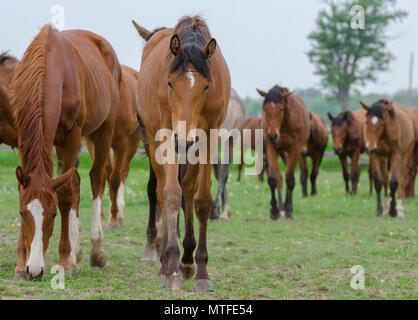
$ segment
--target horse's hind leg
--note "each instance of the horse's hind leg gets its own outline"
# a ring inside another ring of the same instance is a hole
[[[357,194],[358,180],[359,182],[360,172],[359,158],[360,156],[360,150],[357,150],[352,156],[351,169],[351,173],[352,191],[352,195],[356,195]]]
[[[95,132],[88,137],[94,145],[94,162],[90,174],[91,185],[93,197],[93,208],[92,219],[91,238],[92,248],[90,254],[90,266],[104,267],[106,263],[106,257],[105,252],[102,247],[102,243],[104,238],[104,234],[101,220],[102,198],[105,186],[106,178],[106,165],[109,153],[110,152],[111,140],[113,133],[113,125],[106,123]]]
[[[320,153],[318,151],[312,158],[312,168],[310,177],[311,185],[311,193],[312,195],[316,195],[317,193],[317,187],[316,182],[319,171],[319,167],[321,163],[324,152]]]
[[[307,197],[308,195],[307,188],[308,172],[306,160],[306,156],[300,155],[299,158],[300,169],[301,173],[300,176],[300,180],[302,187],[302,195],[303,197]]]
[[[218,186],[217,193],[212,206],[210,217],[211,220],[215,220],[219,218],[219,210],[220,198],[223,191],[224,183],[224,172],[223,174],[224,169],[224,165],[218,162],[213,165],[215,174],[215,176],[218,182]],[[219,157],[218,160],[219,162]]]

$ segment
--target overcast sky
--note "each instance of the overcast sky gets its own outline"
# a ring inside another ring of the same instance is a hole
[[[173,27],[181,16],[188,14],[201,14],[206,18],[212,34],[218,41],[231,71],[233,86],[241,96],[257,97],[256,87],[268,90],[275,83],[292,88],[319,87],[319,78],[313,74],[314,69],[305,53],[311,48],[306,36],[315,28],[314,21],[318,11],[325,5],[319,0],[250,0],[118,0],[1,0],[0,21],[0,51],[8,50],[19,58],[42,26],[50,21],[53,16],[50,9],[55,5],[62,5],[65,10],[65,29],[85,29],[95,32],[109,40],[117,52],[121,63],[139,70],[141,51],[144,43],[138,36],[130,21],[134,19],[141,25],[149,29],[159,26]],[[398,89],[407,88],[410,53],[415,52],[416,60],[414,71],[415,81],[414,88],[418,86],[418,4],[417,0],[398,0],[398,7],[409,12],[409,16],[403,23],[394,25],[389,30],[392,37],[389,47],[396,57],[389,72],[379,74],[378,83],[368,85],[364,92],[392,93]]]

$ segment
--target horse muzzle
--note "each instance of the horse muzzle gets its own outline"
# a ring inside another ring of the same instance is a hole
[[[29,280],[35,280],[33,281],[39,280],[43,277],[44,268],[41,266],[30,267],[29,265],[27,266],[26,267],[26,275]]]
[[[277,144],[277,143],[279,140],[279,134],[275,133],[277,134],[268,134],[268,138],[272,144]]]
[[[373,155],[377,153],[377,149],[375,148],[371,149],[367,148],[366,151],[367,154],[372,155]]]
[[[339,154],[340,156],[342,152],[342,148],[335,148],[334,150],[335,154],[339,156]]]

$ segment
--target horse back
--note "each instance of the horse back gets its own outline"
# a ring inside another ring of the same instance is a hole
[[[398,104],[394,103],[393,105],[395,116],[395,126],[390,126],[395,130],[391,131],[389,130],[388,134],[391,135],[391,139],[395,140],[401,153],[407,152],[415,140],[414,130],[414,126],[412,118],[408,110],[405,106]]]
[[[310,147],[313,143],[314,149],[315,150],[310,150],[307,152],[316,150],[318,151],[322,151],[323,147],[327,146],[328,140],[328,134],[325,120],[322,116],[316,113],[311,112],[312,117],[311,120],[311,126],[310,143]]]
[[[283,129],[283,133],[287,134],[295,138],[299,142],[303,144],[307,144],[310,134],[310,120],[306,105],[302,98],[294,94],[288,98],[289,112],[289,116]]]

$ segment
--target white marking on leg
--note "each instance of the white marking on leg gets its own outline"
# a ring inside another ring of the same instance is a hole
[[[389,197],[385,197],[384,202],[384,206],[383,215],[389,215],[390,208],[391,204],[391,201]]]
[[[31,245],[29,258],[27,262],[27,266],[29,267],[29,272],[35,276],[40,274],[44,268],[43,243],[42,239],[43,237],[42,225],[43,221],[43,209],[42,205],[38,199],[35,199],[27,205],[27,209],[32,215],[34,219],[35,227],[35,233]]]
[[[404,217],[404,208],[402,202],[401,198],[400,200],[399,198],[397,202],[397,208],[396,206],[397,212],[397,218],[399,219],[403,219]]]
[[[195,80],[194,75],[192,71],[188,71],[187,74],[187,76],[190,82],[190,88],[193,88],[195,83]]]
[[[102,198],[98,197],[93,201],[93,211],[92,220],[91,239],[93,247],[93,250],[99,250],[101,247],[101,241],[104,237],[103,236],[103,232],[101,220],[101,199]]]
[[[117,201],[118,213],[118,217],[122,219],[124,218],[124,213],[123,213],[125,205],[124,194],[124,190],[125,188],[124,183],[120,183],[120,185],[117,192]]]
[[[77,264],[77,256],[80,250],[80,222],[75,209],[71,209],[69,215],[69,235],[71,246],[71,251],[70,258],[72,266]]]

